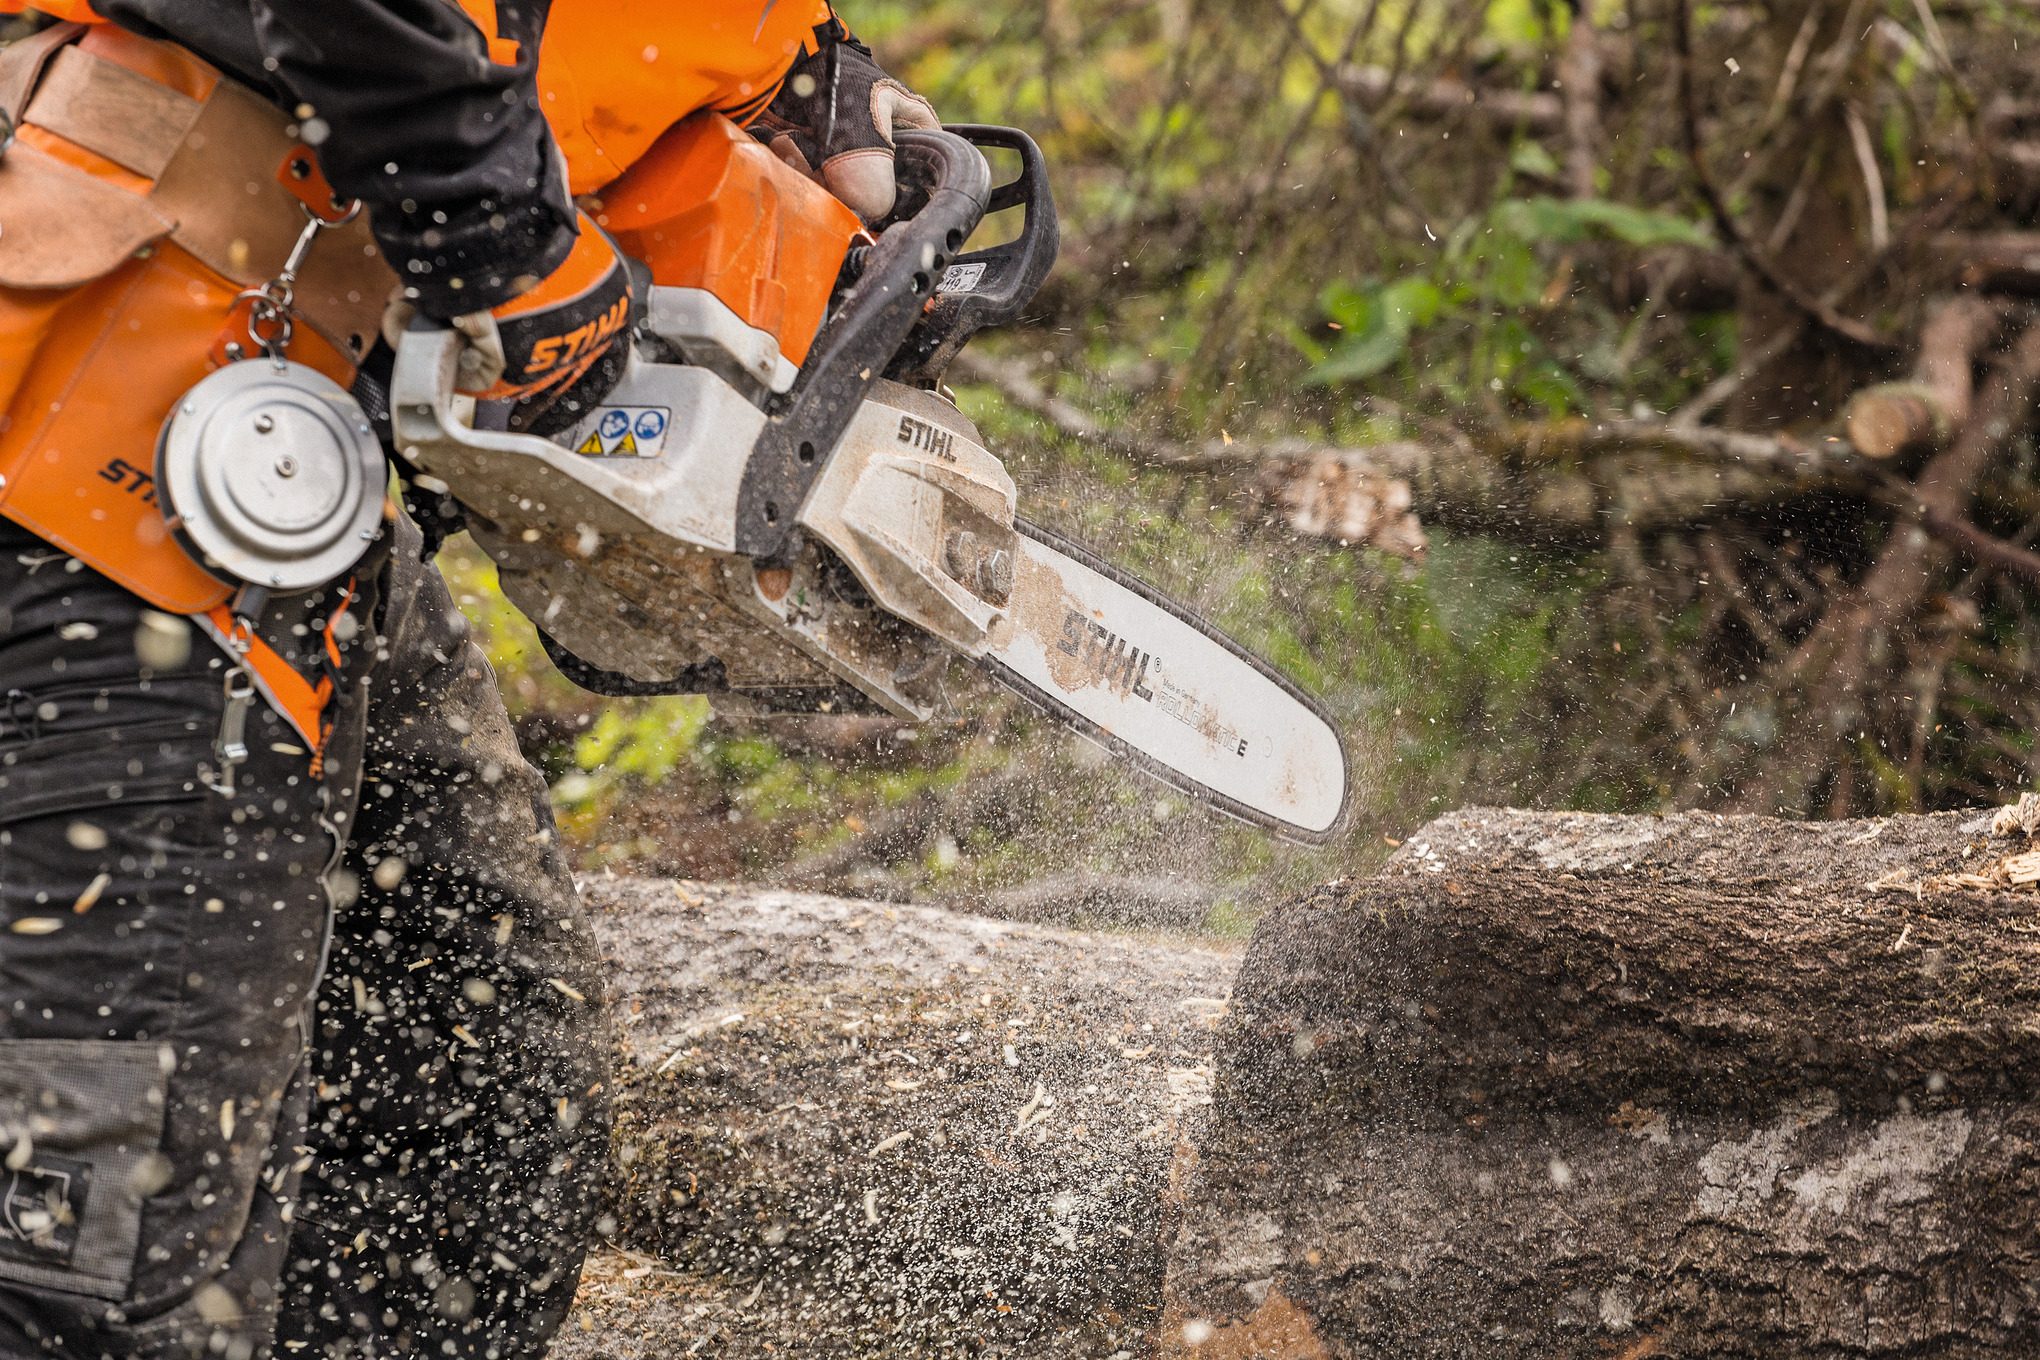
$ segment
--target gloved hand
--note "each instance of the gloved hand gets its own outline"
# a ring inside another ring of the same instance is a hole
[[[453,317],[449,323],[469,339],[457,366],[455,390],[481,400],[514,400],[509,428],[546,435],[573,424],[616,385],[627,357],[627,331],[633,292],[628,268],[610,240],[585,214],[580,214],[580,233],[566,261],[527,291],[492,309]],[[394,349],[417,309],[397,291],[381,321],[384,337]]]
[[[868,48],[839,27],[839,35],[796,63],[759,123],[773,135],[769,147],[791,165],[825,187],[871,225],[890,213],[896,198],[893,132],[896,126],[937,129],[942,125],[931,104],[880,69]]]

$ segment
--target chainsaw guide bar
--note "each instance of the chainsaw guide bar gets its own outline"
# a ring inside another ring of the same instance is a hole
[[[1019,519],[1020,557],[1012,606],[1013,633],[979,662],[987,673],[1060,721],[1150,775],[1232,816],[1309,844],[1329,839],[1342,820],[1346,795],[1346,758],[1336,725],[1320,703],[1196,613],[1053,532]]]

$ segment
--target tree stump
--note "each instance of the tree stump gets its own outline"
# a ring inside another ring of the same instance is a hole
[[[1500,1360],[2032,1356],[2040,1353],[2040,1105],[2040,901],[2003,864],[2028,848],[2023,833],[1992,838],[1990,813],[1817,824],[1709,815],[1611,817],[1474,809],[1440,818],[1404,845],[1377,878],[1337,882],[1269,913],[1254,933],[1220,1038],[1216,1101],[1171,1257],[1163,1353],[1227,1360],[1257,1355]]]

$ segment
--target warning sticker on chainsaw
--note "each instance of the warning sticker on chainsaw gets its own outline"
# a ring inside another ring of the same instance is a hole
[[[592,456],[621,456],[656,457],[662,452],[670,423],[670,407],[608,407],[599,409],[593,427],[582,442],[575,446],[576,453]]]
[[[982,262],[950,265],[946,270],[936,290],[942,293],[975,292],[988,267]]]

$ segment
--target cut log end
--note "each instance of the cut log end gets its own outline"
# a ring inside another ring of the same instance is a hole
[[[1852,446],[1867,457],[1889,459],[1909,450],[1936,447],[1946,439],[1949,423],[1933,394],[1913,385],[1888,385],[1865,389],[1851,401],[1845,414],[1846,433]]]

